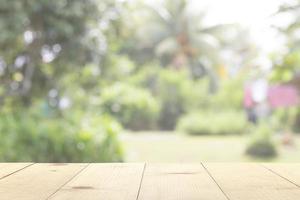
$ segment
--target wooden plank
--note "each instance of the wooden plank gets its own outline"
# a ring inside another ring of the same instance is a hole
[[[300,187],[300,163],[291,163],[289,164],[263,164],[263,166],[270,170],[274,173],[286,179],[299,187]]]
[[[45,199],[52,194],[59,188],[63,185],[84,168],[87,164],[35,164],[19,172],[0,180],[0,195],[1,199],[14,200],[40,200]]]
[[[258,164],[251,164],[247,163],[241,164],[223,164],[212,163],[208,164],[203,164],[230,200],[295,200],[300,198],[300,191],[298,187],[277,175],[271,172]]]
[[[33,164],[31,163],[0,163],[0,179],[4,178],[8,176],[25,168]]]
[[[210,176],[207,173],[201,164],[148,164],[146,167],[139,195],[139,200],[226,200],[226,198]]]
[[[136,200],[141,181],[144,168],[144,164],[122,164],[118,163],[112,164],[91,164],[81,173],[50,198],[52,200],[93,200],[97,199],[114,200]]]

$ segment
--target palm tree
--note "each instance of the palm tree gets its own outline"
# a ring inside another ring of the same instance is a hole
[[[211,89],[215,91],[217,83],[216,67],[223,65],[220,53],[223,46],[226,42],[225,32],[234,30],[237,27],[233,25],[220,25],[208,26],[204,24],[205,13],[200,11],[197,15],[192,13],[190,4],[185,0],[166,0],[157,5],[145,5],[142,13],[144,17],[136,31],[136,41],[133,43],[137,51],[131,52],[135,59],[143,63],[158,58],[162,65],[178,70],[186,67],[190,69],[194,77],[200,77],[204,75],[208,75],[211,81]]]

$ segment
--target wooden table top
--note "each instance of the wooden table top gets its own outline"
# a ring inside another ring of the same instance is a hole
[[[46,199],[57,200],[172,200],[265,200],[300,200],[300,164],[267,164],[245,163],[204,163],[182,164],[156,164],[134,163],[121,163],[65,164],[33,163],[0,163],[0,200],[42,200]]]

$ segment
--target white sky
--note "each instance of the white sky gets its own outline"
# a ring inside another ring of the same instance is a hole
[[[292,18],[286,17],[279,17],[275,18],[270,16],[275,13],[281,4],[288,0],[191,0],[195,5],[195,9],[200,9],[204,8],[207,12],[207,19],[211,24],[218,23],[238,23],[250,29],[252,37],[255,43],[262,49],[262,53],[268,54],[273,51],[282,50],[282,45],[284,41],[276,32],[271,26],[272,24],[281,25],[287,24]]]

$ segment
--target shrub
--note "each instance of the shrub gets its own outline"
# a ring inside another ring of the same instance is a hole
[[[297,126],[297,115],[299,112],[299,108],[295,107],[292,107],[288,108],[278,108],[274,109],[270,118],[270,121],[271,125],[275,130],[280,131],[293,131]]]
[[[244,79],[240,78],[232,78],[226,80],[220,81],[220,85],[217,93],[211,96],[211,106],[214,106],[214,108],[223,109],[241,109],[243,108],[242,101],[243,103],[244,90],[243,83]]]
[[[16,113],[2,113],[0,116],[0,160],[5,162],[12,161],[55,162],[107,162],[122,161],[122,149],[117,139],[117,134],[122,130],[118,123],[107,117],[84,117],[81,121],[76,118],[63,117],[55,118],[48,118],[27,110],[20,111]]]
[[[192,135],[223,135],[236,134],[240,134],[244,133],[247,129],[248,124],[246,118],[242,112],[232,111],[214,111],[216,112],[210,111],[199,111],[192,113],[188,114],[180,119],[177,128],[178,131],[186,133]]]
[[[276,146],[272,140],[271,135],[271,130],[269,127],[260,125],[262,126],[258,127],[256,131],[252,140],[246,150],[246,154],[256,157],[263,158],[270,158],[276,156],[277,154]]]
[[[151,91],[153,96],[159,101],[161,105],[161,109],[159,113],[158,124],[161,129],[166,130],[172,130],[176,125],[178,118],[180,117],[188,110],[196,104],[195,102],[199,102],[203,99],[197,97],[196,95],[201,93],[201,90],[196,93],[194,92],[195,88],[194,82],[190,79],[189,74],[185,71],[177,71],[169,69],[163,69],[156,67],[147,67],[140,71],[136,76],[132,77],[129,81],[131,83],[147,89]]]
[[[111,86],[106,88],[102,91],[101,100],[101,104],[104,112],[108,113],[113,116],[121,122],[125,127],[129,129],[136,130],[150,129],[155,127],[158,114],[159,110],[159,104],[154,98],[151,93],[143,89],[128,85],[124,84],[115,84]]]
[[[187,109],[189,103],[190,97],[189,93],[192,86],[192,84],[186,76],[185,74],[174,71],[164,70],[160,74],[157,86],[157,95],[161,103],[162,108],[160,112],[159,121],[159,125],[162,129],[169,130],[174,129],[179,118]]]

